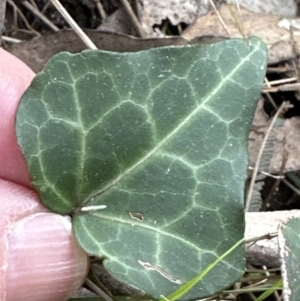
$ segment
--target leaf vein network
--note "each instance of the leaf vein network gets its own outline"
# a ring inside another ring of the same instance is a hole
[[[122,173],[102,189],[96,193],[93,197],[95,197],[101,194],[110,188],[115,185],[122,179],[133,171],[137,167],[147,160],[153,155],[156,154],[159,149],[168,141],[182,128],[208,103],[211,99],[211,97],[218,93],[223,86],[224,82],[231,79],[232,77],[240,67],[242,67],[247,60],[253,55],[253,52],[249,52],[246,57],[243,58],[224,78],[208,95],[208,96],[204,98],[202,102],[198,105],[196,109],[192,111],[189,115],[164,138],[150,151],[142,158]]]

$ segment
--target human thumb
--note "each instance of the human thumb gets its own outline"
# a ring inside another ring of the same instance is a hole
[[[88,262],[87,257],[78,245],[73,235],[70,222],[62,216],[48,212],[38,202],[36,193],[29,189],[16,184],[0,180],[0,229],[0,300],[11,301],[19,300],[26,301],[64,301],[72,296],[82,283],[87,272]]]

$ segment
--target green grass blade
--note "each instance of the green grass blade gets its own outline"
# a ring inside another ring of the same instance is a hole
[[[162,298],[158,301],[163,301],[167,300],[174,301],[179,299],[187,293],[200,281],[221,261],[228,255],[243,243],[244,243],[244,238],[240,240],[227,251],[224,253],[216,260],[205,268],[202,272],[192,279],[184,284],[177,290],[165,298]]]
[[[264,300],[269,296],[276,291],[280,289],[282,289],[282,279],[281,279],[277,281],[273,286],[269,288],[257,298],[256,297],[255,301],[262,301]]]

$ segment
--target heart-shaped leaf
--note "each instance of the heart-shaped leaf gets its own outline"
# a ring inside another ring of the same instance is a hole
[[[88,253],[107,258],[104,262],[106,267],[116,278],[156,297],[170,294],[182,284],[190,280],[244,236],[243,193],[247,167],[247,139],[250,125],[261,89],[266,66],[266,46],[257,37],[246,40],[229,40],[213,44],[163,47],[135,53],[114,53],[99,51],[88,51],[75,55],[62,53],[54,57],[47,65],[46,69],[36,77],[22,99],[17,114],[17,137],[28,165],[32,182],[45,206],[62,214],[73,212],[73,222],[76,236],[82,246]],[[213,294],[234,282],[243,272],[243,251],[240,247],[223,261],[185,296],[186,300]]]

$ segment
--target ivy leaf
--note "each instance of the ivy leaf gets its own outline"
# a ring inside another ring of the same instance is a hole
[[[104,263],[109,272],[118,279],[158,298],[162,295],[168,295],[212,263],[244,236],[243,193],[247,167],[247,139],[252,118],[261,89],[266,67],[267,54],[266,47],[257,37],[246,40],[228,40],[214,44],[175,46],[152,49],[135,53],[118,53],[87,50],[80,54],[61,53],[50,60],[45,70],[36,77],[22,98],[18,109],[16,127],[18,140],[27,162],[32,182],[45,206],[54,211],[63,214],[72,212],[74,229],[77,238],[82,247],[90,254],[106,258]],[[244,267],[243,248],[239,248],[228,256],[183,298],[187,300],[210,295],[228,286],[241,276]]]
[[[300,287],[299,269],[300,267],[299,261],[300,251],[300,240],[299,233],[300,219],[296,217],[284,223],[281,227],[279,233],[278,238],[280,249],[280,255],[282,262],[282,266],[283,288],[284,300],[289,301],[295,301],[299,299]]]

